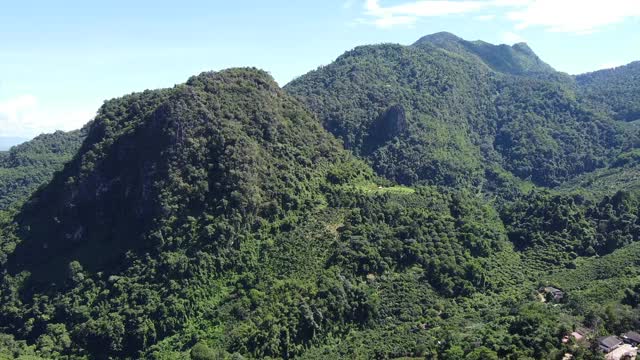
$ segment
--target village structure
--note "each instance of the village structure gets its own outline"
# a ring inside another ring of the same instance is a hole
[[[595,346],[604,354],[606,360],[633,360],[637,359],[638,347],[640,343],[640,334],[634,331],[629,331],[619,336],[611,335],[597,338]],[[584,328],[579,328],[563,338],[561,341],[567,345],[571,340],[577,344],[589,344],[591,334],[591,330]],[[568,352],[564,358],[568,360],[574,357]]]
[[[618,336],[612,335],[602,336],[594,339],[594,331],[585,327],[579,327],[562,338],[562,343],[567,345],[572,344],[580,344],[587,346],[595,347],[603,353],[606,360],[633,360],[637,359],[638,347],[640,344],[640,333],[633,331],[629,331]],[[564,291],[552,286],[544,286],[538,289],[538,294],[542,302],[560,303],[565,299],[566,295]],[[568,352],[564,356],[563,360],[569,360],[573,358],[572,354]]]
[[[551,286],[547,286],[539,289],[539,294],[544,298],[542,298],[544,302],[560,302],[564,299],[565,293],[561,290],[557,288]]]

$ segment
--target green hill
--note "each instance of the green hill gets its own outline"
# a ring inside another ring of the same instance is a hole
[[[610,167],[580,176],[562,185],[558,190],[561,191],[573,191],[580,190],[597,198],[607,195],[612,195],[616,192],[622,190],[630,192],[640,192],[640,154],[637,149],[631,152],[621,154],[613,163]]]
[[[247,67],[199,74],[172,88],[145,91],[106,101],[93,121],[80,131],[43,136],[0,155],[1,171],[29,180],[0,194],[0,237],[0,359],[445,359],[560,359],[569,351],[578,359],[601,359],[597,350],[560,342],[573,328],[586,326],[597,336],[640,328],[640,290],[636,258],[640,231],[640,195],[635,191],[639,141],[636,123],[617,121],[604,104],[588,100],[578,80],[554,71],[523,44],[508,46],[466,41],[440,32],[409,46],[388,44],[358,47],[330,64],[293,81],[282,90],[266,72]],[[544,286],[561,287],[566,297],[556,302],[538,292]]]
[[[382,294],[395,277],[406,277],[407,292],[419,285],[435,301],[471,295],[481,289],[501,292],[499,283],[482,278],[482,269],[491,269],[490,256],[509,249],[496,212],[468,193],[424,188],[389,187],[387,181],[376,179],[369,168],[343,149],[299,103],[280,89],[267,74],[253,69],[235,69],[217,73],[204,73],[171,89],[142,92],[106,102],[90,127],[80,151],[49,184],[38,190],[13,218],[5,216],[1,257],[3,269],[1,322],[3,331],[35,345],[40,356],[147,358],[181,357],[198,341],[218,350],[258,357],[292,357],[359,329],[387,328],[390,308],[413,306]],[[398,326],[413,323],[434,305],[425,302],[416,314],[394,320]],[[71,340],[62,344],[56,341],[61,335]],[[394,352],[401,355],[417,350]]]
[[[322,122],[325,128],[343,141],[346,147],[369,162],[378,174],[404,184],[426,183],[451,186],[470,185],[478,186],[491,179],[492,169],[501,168],[522,179],[527,179],[538,185],[553,187],[577,175],[604,167],[610,159],[637,143],[637,133],[579,103],[572,81],[566,76],[555,72],[545,64],[525,45],[497,46],[479,42],[468,42],[443,33],[425,37],[412,46],[405,46],[389,44],[359,47],[342,55],[333,63],[294,80],[284,88],[306,103]]]
[[[624,66],[584,74],[576,76],[576,81],[578,85],[579,93],[586,103],[598,108],[602,108],[606,114],[613,117],[618,120],[629,122],[640,120],[640,60]]]
[[[63,165],[73,157],[79,148],[86,134],[86,127],[81,130],[66,132],[61,131],[51,134],[44,134],[37,137],[32,140],[13,147],[8,152],[0,152],[0,210],[5,210],[11,205],[25,199],[40,186],[45,184],[51,180],[55,172],[62,169]]]
[[[434,47],[469,56],[473,56],[477,57],[488,66],[495,71],[517,75],[536,75],[541,76],[545,74],[556,74],[555,70],[539,58],[526,43],[519,43],[512,46],[506,45],[495,45],[482,41],[466,41],[452,34],[444,32],[424,36],[412,45],[413,47],[424,48]]]

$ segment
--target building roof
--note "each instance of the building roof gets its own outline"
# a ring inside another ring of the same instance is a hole
[[[606,337],[602,337],[598,339],[599,344],[607,348],[611,348],[621,344],[622,342],[623,341],[616,336],[608,336]]]
[[[637,334],[639,333],[633,331],[629,331],[629,332],[623,334],[622,337],[625,338],[626,338],[635,342],[640,342],[640,334]]]
[[[562,292],[561,290],[554,287],[552,287],[548,286],[550,287],[545,287],[544,290],[545,292],[554,293]]]
[[[582,333],[575,331],[576,332],[572,332],[571,335],[573,337],[577,340],[579,341],[580,340],[584,338],[584,335]]]

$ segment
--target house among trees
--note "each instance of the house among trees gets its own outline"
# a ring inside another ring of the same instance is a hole
[[[616,336],[605,336],[607,337],[602,337],[598,339],[598,343],[599,349],[605,353],[609,353],[613,351],[619,347],[623,344],[622,340]]]
[[[543,287],[538,291],[544,295],[546,300],[549,301],[560,302],[564,297],[565,293],[561,290],[557,288],[549,286],[545,287]]]
[[[624,333],[621,337],[624,342],[633,346],[638,346],[639,343],[640,345],[640,334],[634,331],[631,331]]]
[[[562,340],[562,343],[567,343],[572,339],[576,342],[586,341],[586,338],[590,331],[586,329],[582,328],[579,328],[569,334],[564,336]]]

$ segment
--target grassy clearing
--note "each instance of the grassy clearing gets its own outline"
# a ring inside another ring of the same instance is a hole
[[[366,184],[358,184],[349,186],[353,189],[357,191],[361,191],[365,193],[376,194],[388,193],[401,194],[411,194],[415,193],[415,189],[409,187],[401,186],[383,186],[372,183],[368,183]]]

